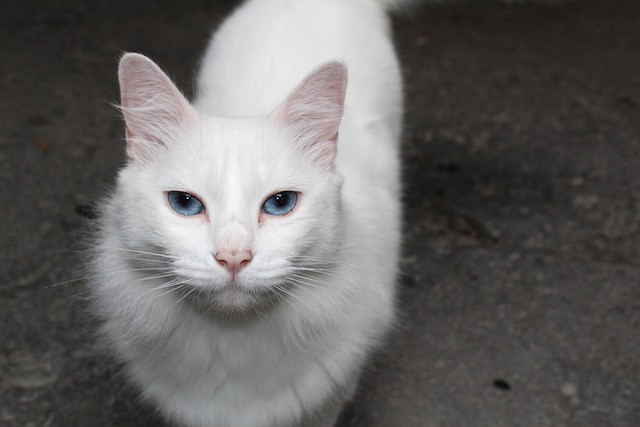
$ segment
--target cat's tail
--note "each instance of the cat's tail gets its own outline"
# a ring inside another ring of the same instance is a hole
[[[392,12],[397,11],[405,10],[411,7],[429,3],[434,4],[439,4],[454,3],[463,1],[465,0],[370,0],[381,6],[384,10]],[[501,3],[555,3],[561,2],[564,0],[496,0]]]
[[[370,0],[378,4],[385,10],[391,12],[395,11],[404,10],[414,5],[427,2],[433,2],[434,0]],[[439,0],[434,1],[439,3]]]

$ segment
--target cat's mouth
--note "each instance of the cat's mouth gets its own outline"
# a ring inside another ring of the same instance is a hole
[[[266,287],[252,287],[245,285],[238,281],[230,281],[222,286],[187,285],[181,290],[184,300],[189,303],[194,310],[209,312],[237,313],[254,312],[276,304],[279,300],[276,290]]]

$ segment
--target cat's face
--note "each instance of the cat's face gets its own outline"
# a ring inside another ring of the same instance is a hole
[[[258,119],[225,119],[199,116],[173,92],[159,74],[136,56],[124,71],[121,64],[121,84],[129,85],[128,93],[123,90],[123,108],[127,122],[129,164],[120,174],[118,185],[121,207],[121,237],[131,249],[162,254],[159,258],[170,272],[166,280],[199,304],[223,310],[240,311],[277,299],[308,278],[308,271],[331,264],[339,242],[340,180],[333,167],[338,120],[323,136],[321,123],[305,133],[309,111],[297,109],[295,104],[301,96],[299,87],[270,118]],[[160,100],[168,104],[148,116],[149,108],[145,103],[143,118],[136,117],[135,105],[127,104],[127,97],[142,99],[149,94],[135,92],[131,81],[147,72],[146,80],[155,79],[154,107],[158,105],[158,91],[168,96]],[[304,98],[304,108],[315,108]],[[161,126],[152,125],[156,120]]]
[[[286,282],[301,280],[307,268],[319,267],[330,262],[336,248],[339,226],[340,180],[332,171],[319,168],[285,135],[265,120],[226,120],[201,118],[193,129],[189,129],[164,149],[153,161],[143,167],[133,164],[123,171],[120,180],[120,189],[127,201],[128,227],[123,227],[137,249],[165,254],[175,276],[169,278],[188,285],[183,291],[193,290],[192,296],[218,304],[223,308],[238,309],[258,303],[275,292],[286,292]]]

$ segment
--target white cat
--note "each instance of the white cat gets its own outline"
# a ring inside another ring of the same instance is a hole
[[[392,2],[377,0],[250,0],[233,13],[214,36],[199,72],[197,99],[192,107],[154,62],[139,54],[125,54],[120,63],[119,73],[129,162],[120,172],[114,192],[102,206],[102,220],[92,264],[96,277],[91,285],[95,307],[104,323],[103,333],[141,393],[169,419],[183,426],[333,426],[342,406],[353,394],[361,367],[394,320],[394,294],[400,242],[400,195],[398,149],[402,110],[401,79],[385,10]]]

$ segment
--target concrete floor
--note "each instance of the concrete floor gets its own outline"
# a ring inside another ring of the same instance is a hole
[[[340,426],[403,427],[530,426],[640,426],[640,37],[640,3],[636,0],[580,0],[566,3],[511,5],[488,2],[473,2],[423,8],[395,18],[398,48],[406,76],[407,112],[404,142],[406,235],[401,285],[401,322],[364,377],[356,400],[345,410]],[[109,186],[123,161],[122,124],[110,102],[117,102],[116,63],[121,51],[139,51],[152,57],[190,94],[196,64],[212,29],[234,5],[225,1],[9,1],[0,6],[0,273],[0,426],[155,426],[162,425],[125,384],[94,334],[94,320],[84,311],[83,280],[74,281],[82,250],[81,233],[92,224],[92,204]]]

